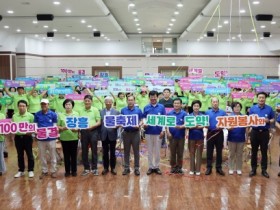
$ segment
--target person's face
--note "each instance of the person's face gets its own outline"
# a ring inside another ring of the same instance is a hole
[[[16,89],[15,88],[11,88],[11,91],[9,92],[16,92]]]
[[[65,110],[68,111],[72,111],[72,109],[73,107],[71,102],[67,102],[66,104],[65,102]]]
[[[47,103],[41,103],[41,110],[43,111],[47,111],[49,107],[49,104]]]
[[[20,95],[24,94],[24,90],[21,88],[17,90],[19,95]]]
[[[109,109],[107,110],[111,109],[113,103],[112,100],[105,100],[105,103],[106,109]]]
[[[3,97],[3,93],[1,91],[0,93],[0,97],[2,98]]]
[[[120,94],[119,97],[121,99],[123,99],[125,97],[124,94]]]
[[[266,98],[264,94],[259,94],[257,98],[258,100],[258,104],[262,106],[263,105],[265,104]]]
[[[212,108],[217,109],[218,109],[219,105],[219,102],[217,98],[213,98],[211,102],[212,106]]]
[[[22,103],[19,103],[18,108],[20,113],[25,113],[27,111],[27,107],[26,104]]]
[[[173,103],[174,110],[180,110],[182,107],[182,105],[180,101],[179,100],[175,100]]]
[[[193,111],[197,113],[198,111],[199,113],[200,105],[197,103],[195,103],[192,108],[193,108]]]
[[[62,99],[64,99],[64,94],[59,94],[59,98]]]
[[[163,93],[164,98],[169,98],[170,96],[170,92],[167,90],[166,89]]]
[[[233,108],[233,112],[236,113],[240,113],[241,109],[240,105],[238,104],[234,107]]]
[[[158,99],[157,95],[152,95],[148,98],[150,99],[150,103],[152,104],[156,104],[157,103],[157,99]]]
[[[91,107],[92,103],[92,100],[91,100],[87,98],[84,100],[85,108],[87,108],[87,109]]]
[[[34,97],[38,95],[38,92],[36,90],[32,92],[34,93],[32,94]]]
[[[142,92],[141,95],[144,97],[146,94],[146,92]]]
[[[164,97],[163,94],[159,94],[158,97],[159,100],[163,98]]]
[[[135,102],[134,97],[128,97],[127,102],[129,107],[130,107],[134,106]]]

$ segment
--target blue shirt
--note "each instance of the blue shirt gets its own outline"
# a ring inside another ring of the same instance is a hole
[[[57,124],[57,114],[55,112],[48,110],[47,113],[44,114],[42,111],[35,113],[34,122],[35,123],[37,123],[37,125],[39,128],[44,127],[53,127],[56,122]],[[40,139],[43,140],[54,140],[57,138],[48,138],[46,139]]]
[[[149,104],[144,107],[144,111],[143,116],[146,119],[148,114],[159,115],[166,115],[165,107],[161,104],[158,103],[154,106],[150,104]],[[145,129],[145,133],[148,134],[154,135],[158,135],[160,134],[162,130],[162,126],[149,126]]]
[[[280,114],[279,114],[276,121],[279,123],[280,123]]]
[[[253,106],[250,109],[249,115],[255,114],[259,116],[260,117],[264,117],[270,119],[274,119],[274,113],[272,107],[269,106],[265,104],[262,108],[257,104]],[[252,128],[257,129],[263,130],[264,129],[269,129],[270,127],[270,123],[266,123],[266,125],[264,126],[252,126]]]
[[[138,117],[139,123],[143,117],[142,111],[137,107],[133,107],[132,109],[129,109],[129,107],[123,107],[125,108],[121,109],[121,114],[124,115],[136,115],[134,114],[138,115]],[[136,129],[130,126],[129,127],[125,127],[124,130],[125,131],[135,131],[140,129]]]
[[[226,112],[224,110],[218,109],[216,112],[214,109],[210,109],[206,111],[205,114],[208,115],[209,115],[209,126],[208,130],[211,131],[216,129],[217,127],[216,128],[217,122],[216,117],[221,116],[226,116]]]
[[[237,127],[233,129],[228,132],[228,141],[233,142],[245,142],[245,138],[246,128],[244,127]],[[233,112],[231,115],[235,115]]]
[[[184,119],[186,115],[187,117],[187,113],[185,111],[181,110],[178,113],[174,110],[173,110],[166,115],[172,116],[176,116],[176,125],[184,125]],[[181,139],[185,138],[185,129],[178,129],[174,127],[170,127],[169,130],[173,137],[173,139]]]
[[[204,136],[203,129],[189,129],[189,140],[203,140],[204,138]],[[194,113],[191,113],[190,116],[195,116]],[[201,113],[197,114],[200,115],[204,115]]]

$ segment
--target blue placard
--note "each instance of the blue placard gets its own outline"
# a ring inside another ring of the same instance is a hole
[[[132,127],[139,126],[139,122],[138,115],[106,115],[104,118],[104,126],[108,128],[115,128],[117,126],[128,127]]]
[[[208,94],[228,94],[230,92],[229,88],[206,88],[205,93]]]
[[[69,94],[73,93],[73,89],[71,88],[51,88],[49,89],[48,90],[48,94],[51,95],[65,94]]]
[[[70,129],[85,129],[89,128],[89,118],[87,117],[72,117],[68,116],[70,117],[66,117],[65,122],[67,128]]]

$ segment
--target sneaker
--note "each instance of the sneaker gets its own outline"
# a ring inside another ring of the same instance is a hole
[[[233,175],[234,171],[233,170],[229,170],[229,175]]]
[[[45,176],[49,176],[48,175],[47,171],[45,174],[43,171],[39,177],[39,179],[43,179]]]
[[[194,171],[190,171],[189,174],[190,175],[194,175]]]
[[[125,171],[122,172],[122,176],[123,174],[124,176],[130,174],[130,169],[127,168],[123,170]]]
[[[172,174],[178,173],[177,172],[177,168],[172,168],[170,172]]]
[[[71,173],[70,175],[70,172],[65,172],[64,176],[66,177],[70,177]]]
[[[182,169],[183,168],[178,168],[177,171],[177,173],[183,175],[184,173]]]
[[[29,171],[28,173],[28,177],[31,178],[35,177],[34,176],[34,172],[33,171]]]
[[[151,175],[154,171],[153,169],[149,168],[147,172],[147,175]]]
[[[52,172],[54,173],[51,173],[51,178],[57,178],[57,176],[56,172]]]
[[[14,175],[14,178],[18,178],[25,175],[24,172],[19,172],[21,171],[17,172],[18,173]]]
[[[92,170],[92,174],[95,176],[98,176],[99,174],[97,169],[93,169],[95,170]]]
[[[197,175],[195,176],[200,176],[201,173],[199,172],[194,173]]]
[[[75,177],[77,176],[77,172],[72,172],[72,176]]]
[[[139,177],[140,173],[139,169],[135,169],[134,172],[137,177],[138,175]]]
[[[240,175],[242,175],[242,171],[241,170],[237,170],[237,174]]]
[[[89,170],[84,170],[81,175],[84,176],[88,175],[90,172]]]

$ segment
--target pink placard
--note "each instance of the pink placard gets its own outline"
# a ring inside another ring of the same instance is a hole
[[[71,99],[75,101],[78,100],[82,100],[80,101],[84,100],[84,98],[85,94],[66,94],[65,98],[67,99]]]

